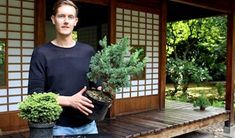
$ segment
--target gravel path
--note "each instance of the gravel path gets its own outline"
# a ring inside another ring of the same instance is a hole
[[[220,124],[216,124],[205,128],[199,129],[201,130],[195,131],[190,133],[175,137],[176,138],[235,138],[235,135],[231,136],[231,135],[229,136],[223,133],[223,129],[224,123],[218,123]]]

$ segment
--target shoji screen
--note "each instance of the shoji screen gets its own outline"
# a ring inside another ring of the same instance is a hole
[[[7,84],[6,88],[0,88],[0,113],[5,112],[18,110],[17,104],[22,101],[24,97],[27,93],[28,77],[29,65],[34,45],[34,0],[0,0],[0,39],[6,39],[7,63],[8,63],[7,70]]]
[[[135,97],[154,95],[158,94],[158,80],[159,50],[159,16],[158,14],[140,11],[122,8],[116,8],[116,40],[118,41],[120,38],[125,36],[130,38],[130,42],[132,47],[137,48],[142,48],[145,50],[145,54],[148,58],[147,64],[144,73],[145,76],[138,80],[134,80],[130,78],[131,83],[131,87],[123,88],[120,93],[116,94],[116,99],[119,99]]]

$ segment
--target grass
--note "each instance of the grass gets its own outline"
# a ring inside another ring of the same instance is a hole
[[[170,96],[170,92],[174,90],[174,88],[172,84],[167,84],[166,87],[166,99],[175,100],[183,102],[187,102],[192,103],[199,97],[200,93],[200,92],[204,92],[206,96],[209,100],[212,106],[217,107],[224,107],[225,105],[225,101],[224,97],[225,93],[225,87],[224,83],[218,82],[216,83],[205,83],[199,86],[194,84],[190,84],[186,95],[181,92],[183,91],[178,91],[174,96]]]

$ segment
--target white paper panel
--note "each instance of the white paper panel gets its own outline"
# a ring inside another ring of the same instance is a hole
[[[17,16],[8,16],[8,22],[15,23],[21,23],[21,18]]]
[[[9,87],[20,87],[21,85],[21,81],[19,80],[10,80],[9,83]]]
[[[8,79],[20,79],[21,77],[21,73],[8,73]]]
[[[34,24],[34,18],[28,17],[23,17],[23,23],[28,24]]]
[[[0,38],[6,38],[6,32],[2,31],[0,31]]]
[[[23,41],[22,44],[23,47],[32,47],[33,49],[34,45],[34,41]]]
[[[0,15],[0,21],[5,22],[6,22],[6,15]],[[3,25],[3,23],[0,24],[1,25]],[[5,24],[4,22],[5,26],[7,25]]]
[[[34,39],[34,33],[23,33],[23,37],[21,38],[26,39]]]
[[[153,93],[154,94],[158,94],[158,90],[153,90],[152,94]]]
[[[10,88],[9,91],[9,95],[17,95],[21,94],[21,88]]]
[[[20,57],[16,56],[12,57],[14,56],[8,56],[8,63],[20,63]]]
[[[19,15],[20,17],[21,13],[21,9],[17,8],[10,8],[9,6],[8,10],[9,14],[14,15]]]
[[[15,57],[11,56],[9,56],[8,59],[8,63],[20,63],[20,57],[16,56]]]
[[[6,5],[7,1],[6,3],[7,0],[0,0],[0,5]]]
[[[10,65],[9,63],[8,67],[8,71],[20,71],[21,70],[21,66],[19,65]]]
[[[7,94],[7,89],[0,89],[0,96],[6,96]]]
[[[137,97],[137,92],[132,92],[131,95],[131,97]]]
[[[117,7],[116,12],[122,14],[123,13],[123,9],[119,8],[118,9]]]
[[[5,105],[0,105],[0,112],[4,112],[7,111],[7,106]]]
[[[21,50],[17,48],[8,48],[8,55],[20,55],[21,54]]]
[[[6,23],[0,23],[0,30],[6,30]]]
[[[146,91],[146,93],[145,91],[146,95],[152,95],[152,91]]]
[[[24,31],[34,32],[34,26],[30,25],[23,25],[22,28],[23,32]]]
[[[9,105],[9,111],[14,111],[18,110],[18,104],[13,104]]]
[[[17,101],[17,103],[21,101],[21,97],[19,96],[10,96],[9,99],[9,103],[16,103]]]
[[[0,7],[0,13],[5,14],[6,14],[6,7]]]
[[[117,93],[115,98],[117,99],[121,99],[122,98],[122,94],[118,93],[118,95]]]
[[[23,16],[32,16],[33,18],[34,14],[34,10],[24,9],[23,9],[22,13],[23,11]]]
[[[13,31],[20,31],[21,30],[21,26],[18,24],[8,24],[8,30]]]
[[[28,88],[26,87],[27,88],[23,88],[23,94],[28,94]]]
[[[131,89],[131,91],[137,91],[137,86],[132,86]]]
[[[30,63],[31,57],[25,57],[24,55],[22,63]]]
[[[27,72],[23,72],[22,77],[24,79],[28,79],[29,73]]]
[[[18,40],[8,40],[8,47],[20,47],[20,41]]]
[[[22,55],[32,55],[33,49],[22,49]]]
[[[7,102],[7,97],[0,97],[0,104],[6,104]]]
[[[145,90],[145,87],[143,86],[139,86],[139,91],[141,91]]]
[[[11,6],[16,7],[20,7],[21,6],[21,2],[17,0],[8,0],[8,5]]]
[[[28,86],[28,80],[23,80],[23,86]]]
[[[145,17],[146,13],[145,15],[145,12],[139,12],[139,16],[141,17]]]
[[[20,39],[20,33],[18,32],[8,32],[8,38],[13,39]]]
[[[145,92],[143,91],[139,91],[139,96],[144,96],[145,94]]]
[[[34,3],[32,2],[27,2],[23,1],[23,7],[25,8],[34,9]],[[33,1],[35,0],[30,0]]]
[[[130,97],[130,93],[123,93],[123,98],[129,98]]]

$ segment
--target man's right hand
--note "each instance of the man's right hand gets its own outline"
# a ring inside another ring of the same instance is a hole
[[[58,96],[57,101],[58,99],[59,104],[62,106],[69,106],[79,110],[86,115],[88,115],[92,113],[92,110],[91,112],[90,108],[94,108],[94,105],[92,103],[87,97],[83,96],[83,94],[86,90],[87,88],[85,87],[77,93],[72,96]]]

